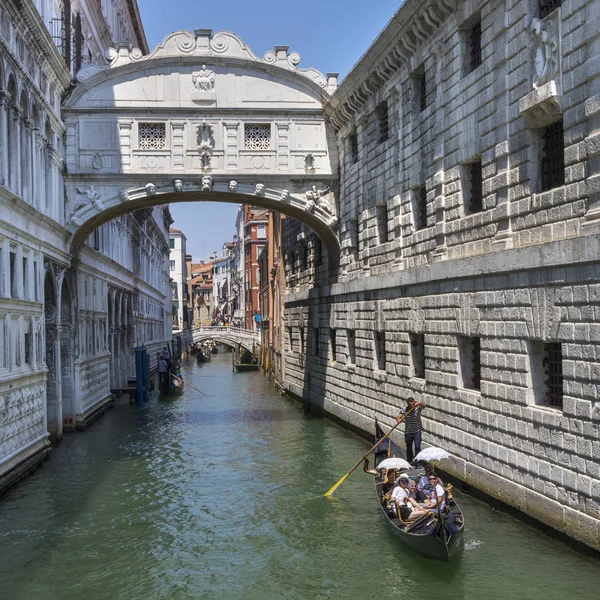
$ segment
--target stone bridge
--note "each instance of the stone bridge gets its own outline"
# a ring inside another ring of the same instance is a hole
[[[65,219],[71,231],[71,249],[74,254],[94,229],[119,215],[151,206],[177,202],[206,201],[241,203],[277,210],[308,225],[322,240],[332,267],[338,264],[340,249],[337,227],[339,211],[337,193],[338,152],[333,128],[323,108],[337,84],[336,74],[323,75],[314,69],[298,69],[300,57],[285,46],[276,46],[260,59],[233,33],[200,30],[172,32],[146,57],[137,49],[107,50],[108,66],[89,65],[77,74],[78,83],[64,103],[63,116],[67,128],[66,191]]]
[[[192,339],[193,343],[198,343],[208,340],[214,340],[233,347],[237,345],[241,346],[250,351],[256,353],[260,344],[259,332],[241,328],[225,326],[202,326],[192,330]]]

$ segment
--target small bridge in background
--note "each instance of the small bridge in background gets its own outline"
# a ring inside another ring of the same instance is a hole
[[[226,326],[202,326],[192,329],[192,339],[193,343],[199,343],[209,340],[213,340],[233,347],[240,346],[248,350],[256,355],[260,347],[260,339],[259,332],[242,328]]]

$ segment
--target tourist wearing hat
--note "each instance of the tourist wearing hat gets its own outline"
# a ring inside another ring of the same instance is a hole
[[[396,513],[402,521],[407,521],[416,519],[422,516],[426,513],[411,496],[409,491],[410,481],[409,475],[402,473],[396,481],[397,485],[391,492],[391,502],[396,508]]]

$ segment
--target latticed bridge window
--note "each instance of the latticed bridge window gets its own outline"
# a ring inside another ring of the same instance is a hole
[[[164,123],[139,123],[139,148],[145,150],[162,150],[166,148],[166,128]]]
[[[552,12],[562,4],[562,0],[538,0],[538,12],[539,18],[544,18]]]
[[[245,149],[250,150],[268,150],[271,146],[271,128],[269,124],[246,124],[244,128],[245,136]]]

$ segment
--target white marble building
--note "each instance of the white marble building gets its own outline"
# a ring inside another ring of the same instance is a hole
[[[173,332],[180,332],[184,329],[189,328],[191,324],[188,321],[188,299],[187,286],[186,251],[186,243],[187,239],[184,233],[178,229],[170,227],[169,232],[169,246],[170,250],[169,257],[169,270],[171,279],[173,315]]]
[[[122,387],[134,374],[132,348],[141,343],[158,348],[171,334],[164,326],[170,315],[166,233],[171,220],[167,209],[151,208],[106,222],[85,241],[75,261],[70,248],[70,232],[66,227],[69,211],[64,193],[65,129],[59,102],[70,86],[75,69],[102,60],[107,31],[114,40],[129,41],[145,49],[146,45],[135,1],[71,2],[71,32],[64,25],[63,12],[70,7],[58,0],[4,0],[0,8],[0,491],[24,474],[47,454],[50,436],[60,438],[64,431],[85,426],[111,404],[111,387]],[[101,201],[92,186],[81,186],[71,198],[75,205]]]

